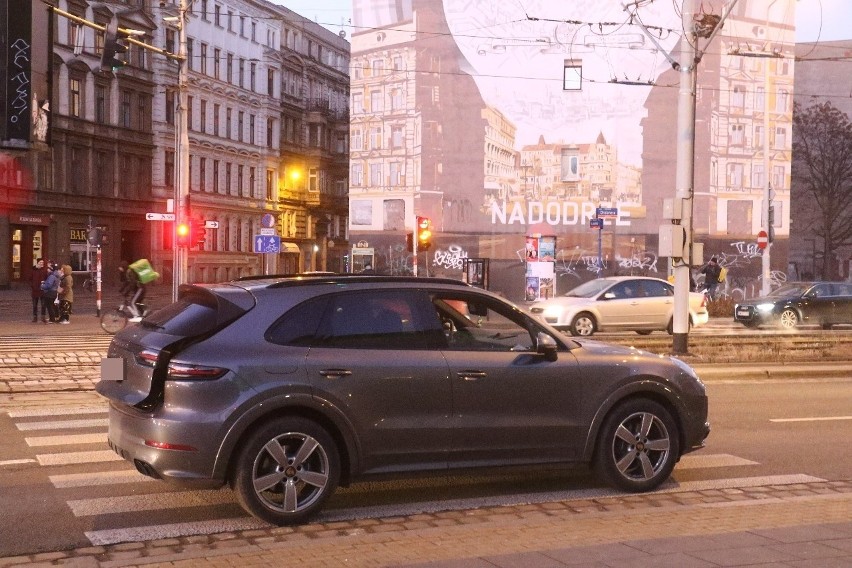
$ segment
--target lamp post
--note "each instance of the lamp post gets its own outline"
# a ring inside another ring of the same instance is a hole
[[[177,180],[174,197],[175,205],[175,214],[173,244],[173,281],[172,300],[177,302],[179,286],[187,281],[188,263],[188,248],[177,246],[177,229],[179,225],[189,219],[189,158],[188,113],[188,95],[187,91],[188,77],[186,16],[188,9],[188,0],[180,0],[177,23],[179,35],[178,56],[179,67],[178,84],[178,109],[176,125],[177,130],[175,139],[177,168]]]

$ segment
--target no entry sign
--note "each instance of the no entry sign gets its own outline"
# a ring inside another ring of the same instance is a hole
[[[768,243],[768,236],[766,231],[761,230],[757,236],[757,245],[759,249],[765,249]]]

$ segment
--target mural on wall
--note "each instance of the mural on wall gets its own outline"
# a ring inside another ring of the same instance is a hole
[[[587,0],[558,3],[536,0],[520,3],[479,0],[362,0],[357,3],[352,41],[350,233],[373,243],[402,242],[416,215],[432,218],[436,243],[444,248],[463,235],[486,241],[500,234],[512,237],[500,248],[482,242],[470,255],[511,260],[526,234],[554,234],[560,242],[556,257],[569,258],[590,239],[589,221],[599,206],[618,208],[618,218],[607,220],[606,229],[641,239],[647,255],[632,261],[633,254],[612,246],[608,256],[583,254],[584,263],[598,271],[622,271],[658,263],[655,246],[664,198],[674,196],[678,75],[672,68],[684,26],[672,3],[611,3]],[[792,113],[792,69],[793,25],[794,0],[750,0],[733,11],[699,67],[696,138],[695,224],[698,240],[709,242],[708,251],[723,246],[721,240],[753,238],[761,226],[761,204],[768,181],[772,183],[777,238],[789,235],[789,171]],[[727,2],[704,0],[696,19],[721,14]],[[772,49],[783,56],[777,62],[741,55],[747,49]],[[390,209],[405,220],[405,227],[388,223]],[[772,110],[770,136],[764,134],[764,113]],[[769,144],[773,157],[764,159]]]

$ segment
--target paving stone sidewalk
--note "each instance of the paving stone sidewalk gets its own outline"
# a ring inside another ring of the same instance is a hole
[[[597,566],[602,567],[680,567],[756,566],[829,568],[852,566],[852,480],[736,489],[646,494],[453,511],[397,517],[265,529],[90,547],[49,553],[0,558],[0,567],[61,565],[103,567],[143,566],[172,567],[207,565],[240,567],[293,565],[331,567],[357,567],[460,568]]]

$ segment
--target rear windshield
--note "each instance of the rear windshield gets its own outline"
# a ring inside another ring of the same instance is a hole
[[[214,290],[201,286],[184,285],[181,289],[178,301],[163,308],[143,319],[142,326],[155,328],[172,335],[188,337],[200,335],[220,328],[245,314],[255,305],[254,296],[239,287],[219,287]]]

